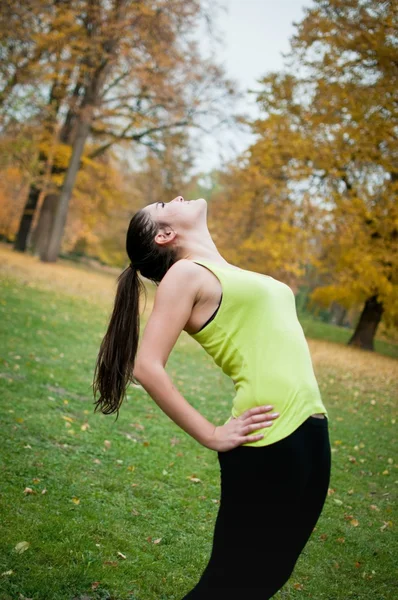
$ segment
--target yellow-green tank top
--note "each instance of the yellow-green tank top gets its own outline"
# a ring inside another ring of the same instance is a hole
[[[231,415],[226,422],[255,406],[272,405],[280,415],[271,426],[256,432],[265,434],[260,441],[243,444],[249,446],[262,446],[274,443],[286,437],[296,429],[312,414],[319,413],[328,414],[323,402],[314,372],[308,345],[301,325],[297,316],[294,293],[289,286],[269,276],[247,270],[224,266],[201,260],[194,260],[209,270],[220,280],[222,288],[222,301],[214,318],[201,330],[191,335],[234,382],[236,394],[233,400]]]

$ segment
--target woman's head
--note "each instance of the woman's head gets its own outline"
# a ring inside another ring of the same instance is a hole
[[[141,273],[145,277],[159,283],[172,264],[181,258],[195,241],[196,236],[201,236],[203,228],[207,228],[207,203],[203,198],[186,202],[182,196],[178,196],[168,203],[161,201],[146,206],[133,216],[128,229],[126,243],[126,251],[130,261]]]
[[[145,206],[134,215],[129,224],[126,240],[126,251],[131,263],[118,277],[118,284],[113,311],[106,333],[101,344],[95,367],[93,387],[94,399],[99,391],[99,399],[95,401],[95,411],[100,410],[105,414],[118,413],[128,385],[130,381],[135,381],[132,375],[138,346],[140,328],[139,309],[139,299],[141,292],[145,292],[145,287],[138,275],[138,271],[146,278],[158,285],[170,267],[179,259],[184,257],[189,249],[199,246],[206,228],[207,204],[204,198],[187,202],[180,196],[167,203],[159,202]]]

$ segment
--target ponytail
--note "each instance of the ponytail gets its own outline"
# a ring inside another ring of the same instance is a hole
[[[118,277],[118,285],[113,310],[106,333],[101,344],[95,366],[93,388],[95,403],[94,413],[100,410],[103,414],[110,414],[117,412],[116,421],[119,415],[119,409],[124,399],[127,387],[130,381],[137,383],[133,376],[133,368],[138,346],[140,329],[139,308],[140,291],[145,291],[145,287],[138,275],[136,268],[131,264]],[[97,391],[101,395],[96,399]]]

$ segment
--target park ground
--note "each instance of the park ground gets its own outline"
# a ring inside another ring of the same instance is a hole
[[[0,337],[1,467],[0,510],[0,600],[179,600],[197,581],[208,559],[219,499],[219,474],[216,454],[198,444],[168,419],[140,387],[131,386],[118,418],[94,413],[91,387],[94,363],[113,302],[117,272],[105,272],[63,260],[55,264],[42,264],[34,257],[17,253],[0,244]],[[333,463],[330,487],[325,508],[288,584],[275,596],[276,600],[392,600],[398,597],[396,492],[398,481],[396,441],[398,382],[397,346],[384,340],[377,340],[377,354],[345,346],[351,332],[305,319],[301,322],[306,332],[320,388],[329,413]],[[167,370],[183,395],[212,422],[220,425],[229,415],[234,386],[196,342],[183,332],[167,363]],[[145,322],[155,292],[151,286],[142,318]]]

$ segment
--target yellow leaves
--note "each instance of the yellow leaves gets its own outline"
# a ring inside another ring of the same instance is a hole
[[[24,541],[17,543],[14,549],[15,552],[19,554],[21,554],[27,550],[30,546],[30,542]]]
[[[351,518],[350,523],[353,527],[358,527],[359,525],[359,521],[356,519],[352,519]]]
[[[76,505],[79,505],[80,503],[80,499],[76,497],[72,497],[71,501]]]

